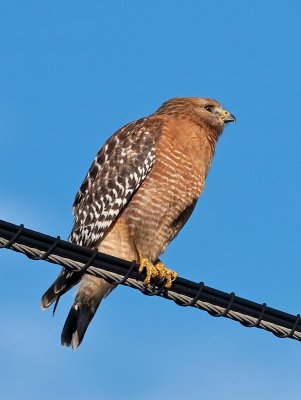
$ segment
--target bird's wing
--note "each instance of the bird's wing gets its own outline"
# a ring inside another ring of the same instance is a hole
[[[74,226],[69,237],[69,241],[87,247],[93,247],[104,235],[139,187],[150,171],[155,161],[156,155],[156,145],[162,131],[163,124],[162,119],[144,118],[127,125],[115,133],[105,144],[97,154],[88,173],[83,182],[77,194],[73,206],[74,220]],[[41,304],[42,308],[48,308],[54,301],[58,302],[60,296],[76,285],[81,278],[81,274],[75,274],[63,268],[57,279],[42,297]]]
[[[149,173],[155,161],[157,140],[162,131],[161,120],[144,118],[129,124],[115,133],[105,144],[96,156],[92,165],[77,194],[73,206],[73,211],[75,220],[73,229],[69,238],[71,242],[88,247],[95,245],[103,236]]]

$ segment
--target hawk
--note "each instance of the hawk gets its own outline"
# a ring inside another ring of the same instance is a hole
[[[170,288],[177,274],[166,267],[159,259],[167,246],[180,230],[190,216],[200,195],[203,191],[206,177],[215,151],[215,146],[224,128],[225,123],[235,121],[235,117],[213,99],[189,97],[185,98],[174,98],[166,102],[155,112],[149,116],[127,124],[111,136],[97,154],[75,198],[73,206],[74,225],[68,241],[90,248],[96,248],[100,252],[139,263],[141,271],[146,270],[145,285],[149,285],[156,278],[164,278],[166,289]],[[43,309],[47,308],[63,294],[80,281],[80,285],[63,329],[61,339],[62,345],[71,346],[74,350],[79,346],[90,323],[100,303],[115,287],[103,279],[88,274],[78,275],[63,269],[57,279],[41,298],[41,305]]]

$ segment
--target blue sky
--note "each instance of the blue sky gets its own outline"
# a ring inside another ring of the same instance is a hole
[[[204,193],[189,223],[164,254],[163,261],[183,276],[229,292],[296,314],[301,311],[300,288],[300,258],[301,138],[299,125],[300,105],[300,2],[219,0],[155,1],[9,1],[0,0],[0,105],[1,167],[0,218],[50,234],[67,237],[72,225],[71,205],[76,192],[97,150],[112,133],[125,123],[153,112],[164,100],[176,96],[215,97],[237,117],[237,124],[227,127],[219,143]],[[300,342],[281,340],[261,330],[245,328],[227,319],[216,319],[194,309],[183,309],[170,302],[145,296],[128,288],[119,288],[102,305],[88,331],[81,347],[75,352],[60,346],[60,332],[72,300],[73,292],[62,299],[55,318],[39,309],[40,296],[58,274],[59,267],[43,262],[33,262],[11,251],[2,250],[0,254],[1,276],[0,397],[7,400],[64,398],[73,400],[95,398],[102,400],[188,398],[247,400],[256,398],[299,399]]]

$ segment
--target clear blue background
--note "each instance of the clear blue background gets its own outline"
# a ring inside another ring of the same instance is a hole
[[[97,150],[112,133],[125,123],[151,113],[165,100],[174,96],[214,97],[237,117],[237,125],[227,126],[218,146],[205,191],[190,221],[162,258],[166,264],[178,271],[180,275],[206,284],[296,314],[301,311],[300,202],[301,196],[300,73],[301,7],[299,1],[180,0],[150,1],[25,1],[1,0],[0,5],[0,103],[1,167],[0,218],[49,234],[67,237],[72,225],[71,205],[75,194]],[[1,277],[0,308],[0,398],[5,399],[147,399],[265,399],[300,399],[300,364],[301,344],[295,341],[278,339],[271,334],[257,329],[247,329],[229,319],[215,319],[195,309],[184,309],[158,298],[148,298],[133,290],[119,287],[102,305],[88,331],[82,346],[75,352],[60,346],[60,332],[74,294],[64,295],[55,317],[39,309],[39,298],[56,276],[60,268],[44,262],[33,262],[19,254],[3,249],[0,254]]]

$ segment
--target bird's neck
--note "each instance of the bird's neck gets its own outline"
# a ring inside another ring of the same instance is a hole
[[[171,123],[170,128],[166,134],[171,142],[175,141],[175,148],[182,149],[184,154],[189,154],[191,164],[198,170],[201,175],[206,176],[209,170],[212,159],[215,151],[215,147],[220,134],[218,132],[207,126],[196,123],[190,119],[173,119]]]

